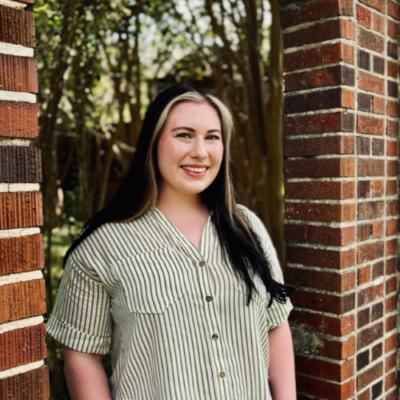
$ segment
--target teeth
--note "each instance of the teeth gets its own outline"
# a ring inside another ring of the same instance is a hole
[[[192,168],[194,167],[183,166],[184,169],[195,172],[203,172],[207,169],[206,167],[200,168]]]

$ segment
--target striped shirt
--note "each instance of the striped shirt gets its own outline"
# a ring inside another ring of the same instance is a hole
[[[142,216],[129,222],[104,224],[87,237],[68,257],[53,311],[47,323],[47,332],[69,348],[86,353],[108,354],[111,345],[112,373],[109,382],[112,400],[271,400],[268,382],[269,352],[268,331],[284,323],[293,307],[289,299],[283,304],[274,301],[268,309],[269,294],[259,277],[253,278],[259,294],[254,293],[250,305],[246,306],[246,286],[223,261],[222,252],[215,228],[209,217],[203,230],[199,250],[155,207],[151,206]],[[245,206],[238,205],[261,240],[265,252],[270,262],[274,279],[283,283],[283,277],[275,249],[261,220]]]

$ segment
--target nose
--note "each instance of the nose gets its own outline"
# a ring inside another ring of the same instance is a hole
[[[192,148],[190,154],[192,158],[202,159],[206,158],[208,154],[206,148],[205,139],[202,137],[197,136],[193,143]]]

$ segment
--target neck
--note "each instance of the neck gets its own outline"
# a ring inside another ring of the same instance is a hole
[[[171,212],[175,211],[184,213],[189,212],[208,211],[206,206],[201,198],[200,194],[194,194],[180,193],[174,192],[167,190],[162,190],[160,187],[160,191],[156,201],[156,207],[161,211],[169,210]]]

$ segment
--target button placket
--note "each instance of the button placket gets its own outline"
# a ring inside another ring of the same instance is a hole
[[[219,321],[217,315],[215,300],[212,282],[214,277],[213,274],[215,273],[208,263],[204,263],[198,262],[200,284],[203,290],[205,290],[204,303],[208,303],[204,310],[204,311],[208,326],[210,330],[209,339],[212,343],[211,349],[213,356],[213,371],[218,374],[216,379],[221,379],[221,389],[222,391],[226,390],[225,384],[222,383],[227,374],[224,369],[227,365],[226,350],[224,343],[219,333]]]

